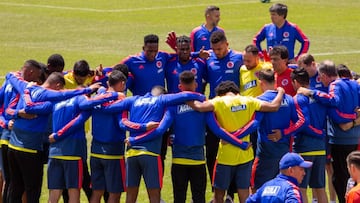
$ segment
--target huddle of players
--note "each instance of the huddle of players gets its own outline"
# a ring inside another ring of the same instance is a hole
[[[219,17],[209,36],[207,51],[191,52],[196,40],[195,29],[190,38],[185,36],[176,38],[176,55],[158,51],[159,38],[155,35],[145,36],[143,50],[140,54],[126,58],[121,63],[127,65],[130,74],[109,68],[103,70],[97,79],[109,88],[100,88],[95,96],[89,97],[82,94],[88,94],[99,88],[98,83],[82,89],[60,91],[66,83],[61,73],[52,73],[41,86],[31,83],[32,80],[40,83],[41,67],[36,61],[28,60],[20,73],[8,73],[0,95],[3,103],[3,140],[10,140],[8,145],[2,145],[6,152],[10,169],[5,176],[6,202],[20,202],[24,191],[28,202],[38,202],[41,190],[42,170],[41,153],[44,135],[51,142],[49,150],[48,173],[49,202],[57,202],[63,189],[68,189],[70,201],[78,202],[83,169],[87,155],[84,122],[92,115],[92,140],[90,157],[91,179],[93,192],[90,202],[99,202],[105,190],[109,193],[108,202],[118,202],[122,191],[127,191],[126,202],[136,202],[140,178],[144,177],[150,202],[159,202],[162,183],[163,161],[162,155],[165,131],[170,128],[173,155],[172,174],[174,202],[185,202],[187,182],[191,181],[192,197],[193,202],[205,202],[206,173],[205,161],[213,181],[215,202],[222,202],[226,192],[233,180],[241,202],[245,202],[250,184],[256,189],[277,175],[279,158],[292,148],[291,140],[295,138],[294,151],[313,162],[314,166],[307,174],[300,186],[316,188],[318,199],[326,198],[324,170],[325,164],[325,123],[327,114],[334,123],[333,145],[339,145],[357,144],[358,131],[355,109],[359,104],[354,80],[346,79],[346,74],[337,79],[337,70],[332,62],[319,63],[317,75],[309,77],[307,66],[315,62],[308,54],[298,58],[299,68],[293,71],[287,67],[289,56],[288,49],[275,43],[269,53],[274,71],[267,68],[268,64],[258,60],[259,49],[253,45],[246,46],[244,54],[229,49],[224,32],[216,27]],[[258,129],[258,141],[252,144],[257,147],[255,161],[248,134]],[[73,76],[73,80],[80,86],[91,76],[88,70],[83,74]],[[210,84],[210,100],[203,102],[206,98],[200,94],[204,89],[203,80]],[[294,86],[292,93],[298,92],[295,97],[283,96],[283,89],[275,90],[282,86],[289,91]],[[209,7],[205,14],[206,18],[219,11],[218,7]],[[347,180],[346,171],[338,174],[339,183]],[[330,86],[321,92],[304,88],[316,88],[320,85]],[[126,99],[122,93],[127,88],[135,95]],[[51,134],[47,130],[49,117],[52,121]],[[283,64],[287,65],[285,72],[277,69]],[[164,94],[165,78],[168,92],[177,94]],[[256,98],[239,96],[238,93],[260,97]],[[125,138],[125,131],[130,131],[130,137]],[[47,73],[51,68],[52,63],[48,63]],[[215,113],[200,113],[200,111],[209,111]],[[206,154],[203,147],[206,141]],[[124,139],[127,146],[125,154]],[[343,135],[350,139],[343,140]],[[193,100],[201,101],[184,103]],[[127,158],[125,165],[124,154]]]

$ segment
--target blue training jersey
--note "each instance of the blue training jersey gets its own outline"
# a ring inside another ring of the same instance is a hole
[[[104,106],[101,111],[112,113],[117,112],[121,112],[125,110],[129,111],[130,115],[129,119],[131,122],[142,123],[146,123],[151,121],[160,122],[164,115],[166,106],[174,105],[182,103],[189,100],[204,100],[204,96],[200,94],[191,92],[180,92],[182,93],[153,96],[149,93],[143,96],[137,96],[129,97],[121,101],[115,102],[113,104]],[[139,144],[133,144],[128,148],[139,150],[151,152],[155,154],[159,154],[161,147],[161,136],[165,131],[159,134],[160,135],[149,138],[146,142]],[[130,137],[135,137],[143,132],[132,131],[134,132],[130,132]]]
[[[340,123],[350,122],[356,118],[356,114],[355,109],[359,106],[359,86],[356,81],[345,78],[339,78],[329,84],[329,93],[318,91],[320,90],[314,90],[313,98],[321,103],[326,105],[330,107],[329,112],[329,117],[333,124],[334,131],[333,135],[329,135],[329,143],[333,144],[350,145],[357,143],[360,135],[360,126],[356,126],[347,131],[343,131],[338,125]]]
[[[151,90],[154,86],[159,85],[165,87],[165,74],[164,69],[165,71],[166,64],[170,56],[168,53],[162,52],[158,52],[156,56],[154,61],[148,61],[145,56],[143,51],[137,55],[127,57],[120,63],[126,64],[129,69],[129,77],[127,83],[127,88],[135,95],[144,95]]]
[[[106,113],[101,111],[101,105],[105,103],[110,104],[118,99],[118,92],[110,92],[106,92],[98,93],[97,95],[90,98],[83,99],[80,105],[80,109],[85,110],[91,111],[92,119],[92,135],[93,137],[91,147],[91,153],[99,155],[124,155],[124,140],[126,136],[125,131],[120,128],[119,123],[121,119],[121,113],[116,113],[112,114]]]
[[[259,50],[262,50],[261,42],[266,39],[268,53],[273,47],[278,46],[283,46],[287,47],[289,54],[289,59],[297,59],[302,53],[307,53],[309,48],[310,42],[309,40],[297,25],[289,22],[285,21],[284,25],[280,28],[279,28],[273,23],[265,25],[256,35],[253,39],[253,43],[257,46]],[[301,46],[299,51],[295,57],[294,50],[296,41],[300,42]]]
[[[299,109],[307,122],[302,128],[302,130],[296,134],[294,145],[294,152],[299,153],[308,153],[305,155],[325,155],[325,135],[324,131],[326,123],[327,109],[324,105],[322,105],[315,100],[306,96],[301,94],[297,94],[294,98],[299,106]]]
[[[277,112],[257,112],[255,117],[262,117],[259,125],[258,132],[258,145],[256,155],[261,158],[281,158],[285,153],[289,152],[290,148],[290,139],[291,133],[283,134],[282,138],[275,143],[267,138],[268,134],[272,133],[272,130],[277,129],[281,129],[284,133],[284,130],[290,128],[290,122],[296,123],[299,120],[293,98],[289,95],[285,94],[283,100],[279,109]],[[276,96],[278,92],[268,90],[261,95],[256,98],[264,101],[271,102]]]
[[[271,180],[267,182],[262,186],[258,189],[256,193],[248,197],[245,203],[257,203],[261,202],[272,203],[282,203],[286,202],[301,203],[303,202],[299,186],[297,180],[293,177],[280,174],[278,176]]]
[[[200,50],[203,46],[205,50],[207,50],[211,49],[210,39],[211,35],[214,31],[221,30],[223,31],[223,29],[219,27],[215,27],[210,31],[206,28],[204,24],[203,24],[199,26],[195,28],[194,28],[190,34],[190,36],[192,44],[191,43],[192,51],[195,52],[200,51]]]
[[[52,116],[53,120],[53,131],[55,134],[54,138],[57,142],[51,143],[49,150],[49,156],[50,158],[67,156],[78,157],[82,158],[82,160],[86,160],[87,154],[86,136],[85,130],[84,123],[90,116],[90,112],[82,112],[79,106],[80,102],[85,99],[85,96],[81,95],[62,101],[54,103]]]
[[[198,85],[196,92],[202,93],[203,89],[203,81],[206,77],[206,65],[204,61],[202,59],[198,58],[194,58],[190,59],[188,63],[184,64],[181,64],[178,59],[178,56],[173,56],[168,62],[166,67],[165,70],[165,74],[167,85],[167,89],[169,93],[176,93],[181,91],[178,87],[179,83],[179,75],[184,71],[190,71],[195,74],[195,79]]]
[[[207,61],[207,83],[209,83],[210,87],[210,92],[209,97],[210,99],[214,97],[215,97],[215,88],[223,81],[229,80],[235,82],[235,83],[239,88],[240,84],[240,68],[243,64],[243,55],[240,53],[233,50],[229,50],[227,55],[223,58],[222,59],[218,59],[214,53],[215,52],[210,51],[210,56]]]

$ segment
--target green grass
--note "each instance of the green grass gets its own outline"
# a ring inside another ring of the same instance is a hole
[[[242,51],[244,47],[252,42],[252,38],[263,25],[270,22],[268,9],[271,4],[263,4],[256,0],[203,1],[187,0],[182,1],[168,0],[156,0],[152,1],[142,0],[133,1],[117,0],[64,1],[60,0],[9,0],[0,2],[0,31],[0,44],[1,62],[0,75],[4,76],[8,71],[19,69],[25,60],[32,58],[46,63],[47,56],[57,52],[64,56],[66,63],[66,69],[71,69],[75,61],[85,58],[93,68],[100,64],[107,65],[113,65],[128,55],[141,51],[143,36],[150,33],[158,34],[162,42],[164,41],[168,31],[174,30],[179,34],[189,34],[192,29],[204,21],[203,11],[206,5],[214,4],[221,7],[221,20],[220,25],[225,29],[231,48]],[[360,0],[301,0],[303,1],[289,0],[285,2],[289,6],[288,20],[297,23],[311,41],[310,52],[315,56],[317,61],[328,59],[345,64],[355,71],[360,71],[360,42],[358,22],[360,18]],[[169,160],[166,166],[164,182],[163,198],[168,202],[172,200],[171,181],[169,174]],[[146,202],[146,194],[142,188],[139,198],[139,202]],[[45,183],[41,202],[46,202],[47,192]],[[159,47],[163,50],[171,51],[164,42]]]

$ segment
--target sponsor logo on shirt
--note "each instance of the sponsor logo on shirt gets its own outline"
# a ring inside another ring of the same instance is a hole
[[[190,106],[186,104],[181,104],[183,105],[178,105],[177,112],[179,114],[186,113],[187,112],[194,111]]]
[[[148,98],[141,98],[135,101],[134,105],[135,107],[138,106],[147,105],[151,105],[155,104],[155,103],[157,99],[157,97],[152,97]]]
[[[239,111],[246,110],[246,108],[247,108],[245,104],[241,104],[243,105],[231,106],[231,112],[235,112]]]
[[[266,186],[263,191],[261,195],[262,196],[276,196],[280,190],[280,186]]]
[[[204,36],[202,36],[201,39],[202,41],[206,41],[208,39]]]
[[[249,88],[256,87],[257,86],[257,82],[258,81],[254,80],[252,81],[251,81],[245,84],[244,86],[244,90],[251,89]]]

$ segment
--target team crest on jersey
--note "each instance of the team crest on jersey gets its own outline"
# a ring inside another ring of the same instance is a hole
[[[157,61],[156,64],[157,68],[161,68],[162,66],[162,62],[161,61]]]
[[[139,67],[139,69],[144,69],[144,65],[141,64]]]
[[[316,78],[316,82],[319,83],[321,82],[320,77],[321,76],[317,76]]]
[[[202,41],[206,41],[208,39],[204,36],[202,36],[201,39]]]
[[[227,68],[233,68],[234,67],[234,63],[231,61],[230,60],[227,64]]]
[[[192,68],[190,71],[195,75],[197,75],[197,69],[196,68]]]
[[[282,86],[287,86],[289,83],[288,79],[283,79],[281,82]]]
[[[178,73],[177,70],[173,70],[172,74],[176,75]]]
[[[273,37],[274,34],[271,32],[270,34],[269,32],[269,37]]]
[[[284,38],[288,38],[289,36],[289,32],[284,32],[283,35]]]
[[[259,78],[259,71],[256,71],[254,74],[255,77],[258,78]]]

